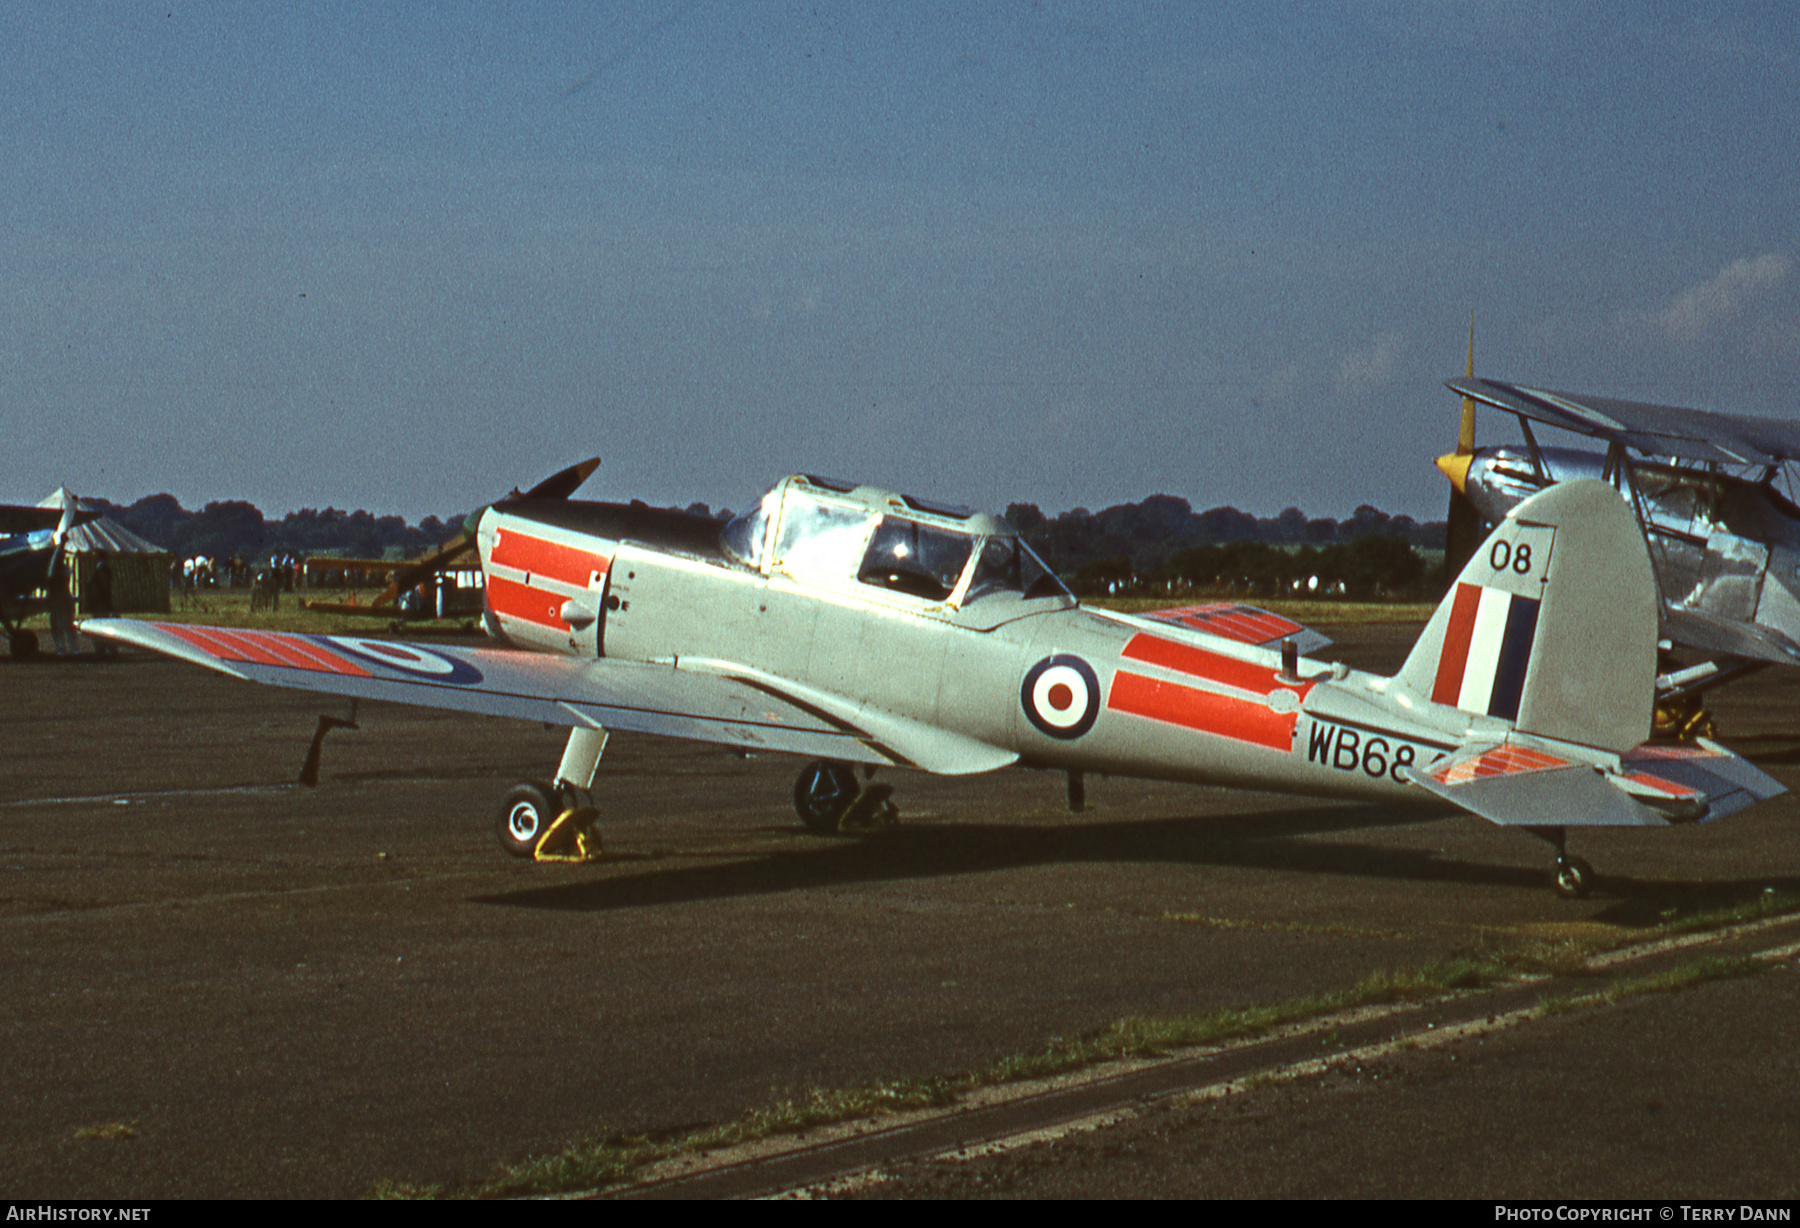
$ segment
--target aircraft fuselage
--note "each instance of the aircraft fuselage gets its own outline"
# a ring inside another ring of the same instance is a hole
[[[486,573],[489,633],[518,646],[567,655],[714,669],[722,661],[797,693],[823,692],[1014,753],[1028,766],[1312,793],[1421,800],[1402,775],[1451,753],[1480,718],[1453,707],[1424,702],[1412,721],[1385,694],[1391,680],[1308,659],[1285,675],[1280,652],[1082,607],[1059,586],[1036,596],[1017,586],[973,593],[979,557],[1010,548],[1011,531],[990,516],[962,523],[915,510],[872,514],[860,527],[846,520],[848,566],[807,566],[794,534],[769,529],[770,549],[755,568],[721,545],[718,521],[635,505],[515,500],[495,505],[482,518],[477,539]],[[865,561],[886,524],[898,522],[971,537],[964,571],[943,581],[950,597],[921,592]]]

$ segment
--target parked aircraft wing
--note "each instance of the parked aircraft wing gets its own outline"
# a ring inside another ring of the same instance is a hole
[[[1444,381],[1450,389],[1496,408],[1568,430],[1622,444],[1643,453],[1728,464],[1770,465],[1800,457],[1800,423],[1544,390],[1490,379],[1458,378]]]
[[[71,515],[66,509],[58,507],[40,507],[32,505],[0,505],[0,535],[12,535],[64,528],[87,523],[100,518],[103,514],[97,510],[76,508]],[[63,524],[65,516],[69,516],[67,525]]]
[[[458,648],[345,636],[314,635],[92,618],[81,623],[83,633],[171,655],[235,677],[284,687],[568,725],[589,725],[727,744],[735,747],[869,763],[909,765],[946,773],[992,770],[1014,761],[1016,754],[747,671],[728,677],[726,663],[709,662],[704,670],[608,660],[585,660],[508,650]]]
[[[1107,610],[1108,617],[1145,625],[1155,623],[1263,647],[1274,647],[1286,640],[1293,640],[1301,655],[1309,655],[1332,643],[1330,638],[1285,616],[1254,606],[1229,602],[1201,604],[1151,611],[1139,616],[1124,615]]]

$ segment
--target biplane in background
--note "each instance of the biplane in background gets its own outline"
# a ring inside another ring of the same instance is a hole
[[[1082,804],[1084,774],[1098,773],[1394,802],[1432,798],[1552,842],[1558,891],[1585,893],[1593,871],[1566,849],[1566,828],[1603,825],[1657,827],[1710,820],[1782,791],[1779,783],[1717,745],[1649,746],[1659,603],[1637,522],[1613,489],[1594,481],[1565,483],[1517,506],[1468,562],[1395,677],[1381,677],[1300,655],[1300,627],[1245,610],[1183,609],[1153,619],[1084,608],[1002,519],[863,486],[796,474],[727,524],[684,512],[526,494],[482,511],[473,534],[485,575],[486,631],[507,647],[489,649],[92,619],[83,630],[266,684],[512,717],[572,727],[556,777],[513,787],[497,815],[501,843],[516,855],[546,855],[557,833],[589,825],[604,805],[591,790],[609,731],[647,732],[805,757],[793,794],[801,821],[819,832],[871,831],[896,820],[890,785],[871,779],[884,764],[959,776],[1019,765],[1067,773],[1071,806]]]
[[[1662,677],[1660,718],[1710,731],[1710,719],[1698,703],[1701,692],[1769,664],[1800,665],[1800,510],[1778,486],[1788,463],[1800,457],[1800,423],[1566,393],[1470,376],[1445,382],[1465,399],[1457,449],[1436,462],[1452,483],[1450,559],[1454,562],[1486,524],[1496,522],[1524,500],[1558,483],[1592,478],[1613,486],[1634,514],[1654,567],[1661,637],[1706,659]],[[1476,403],[1511,413],[1520,424],[1524,444],[1478,448],[1473,444]],[[1548,425],[1604,443],[1604,451],[1542,446],[1531,424]]]
[[[476,526],[482,512],[478,511],[467,518],[460,534],[414,559],[402,561],[327,557],[308,558],[303,566],[308,577],[336,573],[347,583],[353,574],[388,577],[388,586],[367,603],[358,602],[353,594],[345,601],[314,599],[303,602],[307,609],[330,614],[390,618],[390,629],[397,631],[401,622],[438,619],[480,619],[485,608],[484,577],[476,543]],[[567,499],[598,467],[600,458],[592,458],[557,473],[525,493],[515,489],[508,498]]]
[[[19,625],[47,608],[47,599],[40,594],[50,580],[57,556],[70,529],[100,517],[101,512],[81,509],[75,499],[65,496],[63,506],[0,505],[0,626],[7,634],[10,654],[17,659],[34,655],[38,648],[37,634]]]

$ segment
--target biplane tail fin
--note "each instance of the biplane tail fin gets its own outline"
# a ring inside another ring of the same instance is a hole
[[[1658,606],[1654,576],[1637,520],[1617,489],[1596,480],[1563,482],[1521,503],[1475,551],[1433,615],[1397,678],[1415,696],[1509,723],[1519,733],[1621,754],[1649,737],[1654,698]]]

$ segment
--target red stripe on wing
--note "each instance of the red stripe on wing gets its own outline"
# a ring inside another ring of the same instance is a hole
[[[298,638],[266,632],[246,632],[222,628],[175,624],[157,624],[209,655],[224,661],[292,668],[309,672],[368,677],[370,673],[354,663]]]

